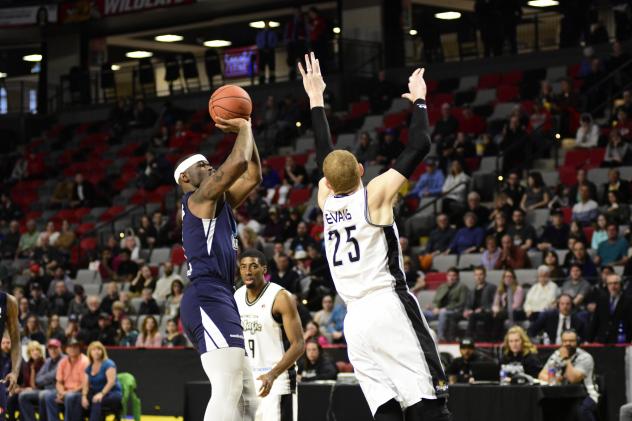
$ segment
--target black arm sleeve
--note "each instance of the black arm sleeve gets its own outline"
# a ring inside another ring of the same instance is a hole
[[[316,161],[318,166],[321,170],[326,156],[333,150],[333,146],[328,122],[326,118],[324,107],[315,107],[311,109],[312,125],[315,137]]]
[[[420,162],[423,160],[430,150],[431,142],[429,135],[429,123],[426,102],[422,99],[415,100],[409,131],[409,143],[399,156],[392,169],[394,169],[407,178],[411,176]]]

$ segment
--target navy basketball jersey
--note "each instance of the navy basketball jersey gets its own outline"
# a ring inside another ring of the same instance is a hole
[[[188,266],[187,276],[192,281],[202,278],[211,278],[232,289],[236,272],[237,244],[237,225],[229,205],[225,202],[219,203],[217,205],[215,218],[211,219],[198,218],[189,211],[188,200],[192,192],[182,195],[182,239]]]

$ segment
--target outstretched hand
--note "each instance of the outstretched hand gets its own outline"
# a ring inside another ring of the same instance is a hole
[[[215,126],[224,132],[229,133],[238,133],[242,127],[250,124],[250,121],[242,118],[224,119],[218,116],[216,121]]]
[[[421,99],[425,100],[426,96],[427,89],[425,81],[423,77],[425,70],[424,68],[417,68],[412,74],[409,78],[408,88],[410,92],[402,94],[402,97],[407,99],[414,103],[417,99]]]
[[[320,68],[319,61],[312,51],[309,55],[305,53],[305,70],[300,62],[298,64],[298,68],[302,78],[304,88],[310,99],[311,105],[312,107],[317,106],[323,106],[324,104],[323,95],[326,85],[323,79]],[[318,105],[314,103],[318,101]]]

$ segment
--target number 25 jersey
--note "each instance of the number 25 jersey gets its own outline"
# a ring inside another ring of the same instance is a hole
[[[406,288],[398,232],[395,224],[382,226],[370,223],[369,218],[366,188],[362,187],[350,195],[332,195],[327,198],[323,206],[324,234],[326,253],[331,273],[338,293],[346,303],[359,299],[373,292],[389,289],[393,290],[396,286]]]

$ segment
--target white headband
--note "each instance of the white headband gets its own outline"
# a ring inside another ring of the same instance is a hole
[[[179,182],[180,175],[190,168],[193,165],[201,161],[208,162],[208,160],[202,154],[196,154],[189,157],[180,163],[174,172],[174,176],[176,183],[180,183]]]

